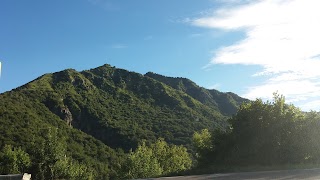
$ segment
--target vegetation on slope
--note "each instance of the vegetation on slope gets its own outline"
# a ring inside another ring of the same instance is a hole
[[[157,138],[163,138],[168,144],[183,145],[188,148],[188,152],[192,152],[191,139],[193,132],[206,128],[211,129],[223,129],[228,126],[226,120],[225,112],[221,113],[217,107],[201,101],[188,92],[177,89],[152,77],[112,67],[107,64],[97,68],[81,72],[70,69],[51,74],[46,74],[27,84],[14,90],[0,95],[0,131],[2,135],[0,139],[1,158],[8,160],[2,161],[0,170],[4,173],[14,173],[7,171],[5,167],[22,167],[32,173],[35,179],[54,178],[76,179],[83,174],[75,169],[90,169],[93,174],[87,174],[89,178],[99,179],[120,178],[119,171],[123,176],[124,161],[128,156],[133,157],[133,152],[126,154],[131,149],[139,151],[143,146],[139,145],[144,139],[147,146],[157,142]],[[30,158],[31,164],[17,165],[21,163],[16,160],[17,154],[24,152],[26,156]],[[225,98],[227,104],[231,104],[234,109],[244,99],[233,99]],[[179,150],[174,153],[187,152],[179,146],[168,145],[164,147]],[[170,173],[161,164],[162,174]],[[183,156],[187,162],[189,156]],[[220,101],[224,101],[222,95]]]
[[[213,89],[211,90],[206,89],[202,87],[200,87],[190,80],[185,78],[176,78],[168,77],[157,74],[150,72],[149,72],[145,75],[147,76],[157,80],[177,90],[184,92],[193,98],[206,105],[209,106],[224,115],[229,116],[233,115],[237,112],[237,108],[243,103],[249,101],[247,100],[242,98],[235,94],[230,92],[226,93],[223,93]]]
[[[1,95],[0,108],[0,119],[1,123],[0,130],[1,134],[0,139],[0,146],[2,150],[7,144],[17,148],[21,147],[21,149],[30,155],[31,161],[35,166],[44,162],[38,161],[44,157],[40,154],[46,149],[43,149],[48,141],[48,131],[53,130],[57,130],[56,137],[57,141],[67,145],[63,150],[67,150],[64,155],[71,158],[77,162],[85,165],[95,170],[103,169],[104,171],[97,173],[97,178],[106,179],[114,174],[116,163],[122,155],[116,152],[91,136],[70,127],[56,115],[51,112],[44,104],[40,103],[36,100],[32,99],[26,94],[18,92],[9,92]],[[36,175],[38,170],[41,171],[38,167],[30,167],[30,172]]]
[[[23,93],[45,105],[49,110],[63,119],[67,120],[73,127],[93,136],[113,148],[121,148],[127,151],[131,148],[135,148],[142,139],[146,139],[153,143],[157,138],[161,137],[170,143],[178,144],[182,144],[190,147],[191,142],[190,140],[194,131],[206,128],[212,129],[217,128],[225,128],[227,124],[225,118],[215,106],[204,104],[183,91],[178,90],[147,76],[112,67],[108,65],[106,65],[80,73],[71,69],[56,73],[45,75],[19,89]],[[61,113],[65,109],[72,117],[67,117],[66,113]],[[224,99],[231,102],[229,98]],[[236,104],[231,107],[236,108]]]

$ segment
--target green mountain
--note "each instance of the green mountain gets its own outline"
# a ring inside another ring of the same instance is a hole
[[[190,80],[185,78],[177,78],[167,77],[157,74],[150,72],[149,72],[144,76],[147,76],[157,80],[175,89],[183,92],[187,94],[193,98],[197,100],[203,104],[215,109],[225,116],[230,116],[236,113],[237,112],[237,108],[243,103],[247,101],[247,100],[231,92],[223,93],[213,89],[211,90],[206,89],[202,87],[200,87]]]
[[[59,138],[64,139],[67,145],[67,151],[73,159],[94,166],[105,173],[100,175],[102,179],[115,173],[119,159],[123,154],[122,149],[126,152],[131,149],[135,149],[140,141],[154,142],[160,137],[165,139],[169,143],[185,146],[191,150],[191,138],[193,133],[202,129],[226,128],[227,124],[226,118],[235,113],[238,106],[246,100],[232,93],[224,93],[214,90],[208,90],[197,85],[188,79],[167,77],[152,73],[148,73],[144,75],[113,67],[109,65],[104,65],[97,68],[80,72],[70,69],[50,74],[46,74],[23,86],[0,95],[0,133],[0,147],[9,144],[17,147],[21,146],[28,152],[32,152],[34,148],[33,144],[45,140],[42,132],[51,129],[58,129]]]

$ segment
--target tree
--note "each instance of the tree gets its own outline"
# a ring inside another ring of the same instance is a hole
[[[198,162],[205,163],[207,156],[212,152],[213,148],[213,141],[212,136],[208,129],[204,129],[200,131],[202,132],[195,132],[193,135],[192,139],[193,147],[194,147],[196,152],[195,157],[197,158]]]
[[[205,151],[205,150],[209,150],[209,151],[213,149],[212,138],[211,134],[208,129],[202,129],[201,132],[195,132],[193,135],[192,141],[194,146],[198,152]]]
[[[5,174],[24,173],[27,168],[31,165],[31,163],[29,155],[20,148],[15,148],[15,149],[10,145],[5,145],[5,147],[3,149],[3,154],[0,159],[1,161],[1,169],[0,167],[1,173]]]
[[[43,129],[43,135],[44,139],[39,142],[33,142],[33,144],[35,152],[33,152],[34,156],[35,156],[33,169],[35,169],[35,174],[37,175],[36,179],[55,179],[59,177],[58,169],[59,169],[58,165],[61,165],[61,161],[66,157],[66,149],[65,144],[63,144],[64,140],[59,139],[57,129],[47,128],[49,129]]]
[[[157,143],[152,144],[151,147],[154,153],[154,155],[158,161],[160,165],[163,170],[163,174],[177,173],[183,171],[190,169],[192,164],[192,161],[188,152],[186,148],[182,146],[171,145],[171,146],[167,144],[164,140],[160,138],[155,142]]]
[[[274,93],[274,98],[273,102],[264,102],[260,99],[241,105],[241,106],[237,113],[229,120],[232,129],[231,133],[227,135],[230,146],[227,147],[232,150],[229,154],[225,154],[225,158],[231,163],[241,165],[245,165],[249,164],[254,165],[266,165],[281,164],[293,162],[298,159],[302,159],[298,154],[303,154],[298,147],[299,142],[296,141],[301,127],[300,121],[304,118],[300,110],[292,105],[285,104],[285,97]]]
[[[159,139],[148,147],[144,141],[140,146],[139,144],[138,148],[133,152],[132,150],[129,154],[126,161],[122,163],[122,169],[123,179],[144,178],[161,176],[162,175],[166,175],[179,172],[190,169],[192,164],[192,161],[188,152],[186,148],[182,146],[168,145],[163,139]]]
[[[58,133],[58,129],[52,128],[44,129],[43,134],[44,139],[33,143],[34,149],[33,156],[34,156],[32,169],[34,170],[33,175],[34,173],[36,179],[72,179],[81,180],[81,179],[85,180],[94,179],[95,170],[71,158],[67,157],[66,152],[66,143],[64,139],[59,137]]]
[[[59,177],[59,178],[75,180],[93,180],[94,178],[94,170],[91,168],[87,167],[87,166],[76,161],[71,159],[72,158],[65,157],[65,158],[58,161],[57,162],[55,165],[55,170],[57,175],[59,175],[55,178]]]
[[[133,153],[132,150],[128,156],[127,163],[125,167],[125,178],[130,178],[128,179],[137,178],[143,178],[159,176],[162,174],[162,169],[158,161],[154,155],[151,148],[147,147],[145,143],[144,141]]]

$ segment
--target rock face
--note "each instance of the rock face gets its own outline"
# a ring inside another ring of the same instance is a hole
[[[62,110],[61,111],[62,119],[66,121],[67,125],[71,127],[72,125],[72,123],[73,119],[72,114],[68,108],[69,107],[64,107],[60,109]]]

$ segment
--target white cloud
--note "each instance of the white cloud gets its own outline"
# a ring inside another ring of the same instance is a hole
[[[190,38],[194,38],[203,36],[203,34],[199,33],[194,33],[189,35]]]
[[[244,96],[253,99],[258,97],[267,98],[271,97],[273,92],[278,91],[286,96],[289,101],[296,102],[303,100],[307,100],[312,97],[320,99],[320,23],[318,23],[320,16],[319,8],[320,4],[320,0],[258,0],[254,1],[247,1],[243,4],[235,3],[238,5],[219,9],[209,15],[188,21],[196,26],[216,29],[220,29],[226,31],[244,31],[246,38],[230,46],[224,47],[217,50],[211,60],[210,64],[229,64],[258,65],[263,67],[263,71],[255,74],[252,76],[265,76],[270,78],[262,85],[248,88],[247,92]],[[318,100],[313,101],[318,103]]]
[[[320,110],[319,103],[320,105],[320,100],[313,100],[315,101],[310,101],[302,105],[301,104],[301,109],[308,110],[306,111],[313,110],[319,111]]]

